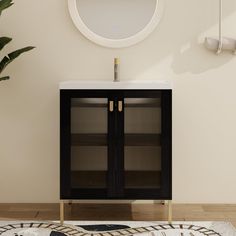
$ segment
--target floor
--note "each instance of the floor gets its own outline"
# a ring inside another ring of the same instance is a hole
[[[71,205],[66,204],[65,211],[65,216],[66,220],[147,220],[167,220],[167,206],[159,204],[76,204],[74,203]],[[236,228],[236,205],[206,204],[173,204],[173,220],[184,221],[209,221],[213,220],[218,221],[230,221]],[[59,204],[0,204],[0,220],[59,220]]]

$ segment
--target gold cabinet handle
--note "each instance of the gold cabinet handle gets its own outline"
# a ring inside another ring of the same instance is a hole
[[[123,111],[123,102],[122,101],[118,101],[118,111],[121,112]]]
[[[109,111],[112,112],[114,111],[114,101],[110,101],[109,104]]]

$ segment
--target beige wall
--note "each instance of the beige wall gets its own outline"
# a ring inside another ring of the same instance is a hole
[[[211,0],[166,0],[166,5],[164,17],[157,30],[147,39],[138,45],[125,49],[106,49],[91,43],[80,34],[71,22],[67,9],[66,0],[49,0],[45,1],[31,0],[15,0],[15,6],[2,14],[0,25],[0,34],[11,36],[15,39],[8,48],[8,50],[31,44],[37,46],[35,50],[15,62],[4,72],[11,75],[11,81],[0,83],[0,202],[58,202],[59,190],[59,102],[58,83],[63,80],[76,79],[104,79],[111,80],[113,75],[112,63],[114,57],[121,57],[121,79],[167,79],[174,81],[173,102],[173,198],[175,202],[236,203],[236,173],[235,169],[236,163],[236,57],[229,54],[217,56],[205,50],[201,43],[205,35],[215,35],[217,31],[217,1]],[[236,37],[236,0],[226,0],[224,8],[224,31],[227,36]]]

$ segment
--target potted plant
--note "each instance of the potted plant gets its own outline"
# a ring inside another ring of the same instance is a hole
[[[7,76],[1,76],[5,68],[14,60],[23,53],[29,51],[33,49],[35,47],[29,46],[14,51],[3,57],[1,61],[0,62],[0,81],[5,80],[7,80],[11,77]],[[0,17],[2,13],[4,9],[6,9],[13,5],[13,0],[0,0]],[[6,37],[0,37],[0,51],[9,43],[12,41],[12,38]]]

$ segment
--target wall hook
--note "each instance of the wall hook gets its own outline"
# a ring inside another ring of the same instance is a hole
[[[219,0],[219,35],[218,39],[214,38],[208,37],[205,38],[205,44],[206,48],[212,51],[215,51],[218,56],[222,51],[229,51],[233,52],[234,55],[236,55],[236,40],[231,38],[227,38],[222,36],[222,24],[223,0]]]
[[[222,52],[223,43],[222,38],[222,0],[219,0],[219,41],[218,48],[216,53],[219,54]]]

